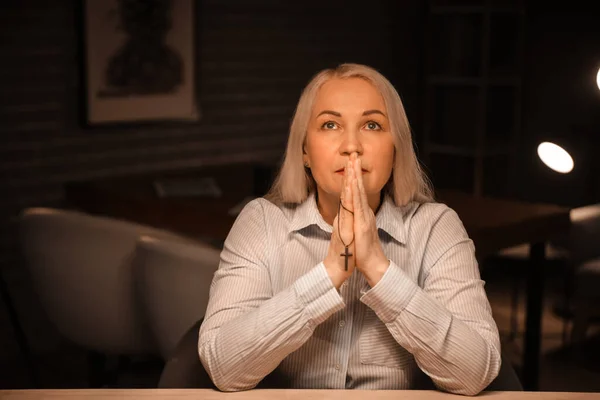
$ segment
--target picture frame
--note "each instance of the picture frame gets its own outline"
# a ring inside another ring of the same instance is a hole
[[[200,120],[200,110],[197,103],[195,40],[196,36],[194,0],[82,0],[81,48],[83,59],[82,89],[84,126],[115,125],[164,122],[194,122]]]

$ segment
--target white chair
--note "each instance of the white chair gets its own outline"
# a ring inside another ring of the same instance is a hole
[[[133,267],[132,263],[138,238],[145,234],[161,237],[179,237],[172,233],[124,221],[65,210],[45,208],[29,208],[22,212],[19,223],[21,247],[28,266],[35,290],[50,321],[64,337],[88,350],[107,355],[131,355],[156,354],[156,347],[143,315],[135,300]]]
[[[572,225],[568,239],[568,246],[570,254],[570,260],[571,264],[576,266],[600,256],[600,203],[581,207],[571,210],[570,214]]]
[[[136,267],[138,297],[146,313],[150,329],[154,334],[163,359],[168,360],[183,336],[198,320],[204,317],[208,301],[209,291],[213,276],[218,267],[220,259],[220,250],[202,243],[143,236],[138,243]]]
[[[600,257],[593,260],[586,261],[575,271],[573,297],[572,301],[574,311],[571,341],[576,350],[581,351],[586,338],[587,331],[592,322],[600,316]]]
[[[571,288],[569,295],[570,304],[573,311],[573,323],[571,333],[571,342],[578,351],[582,350],[588,328],[592,322],[600,316],[600,203],[571,210],[571,218],[573,225],[569,239],[569,246],[571,253],[570,266],[572,275],[570,284]]]

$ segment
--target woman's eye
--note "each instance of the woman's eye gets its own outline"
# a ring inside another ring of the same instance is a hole
[[[329,122],[325,122],[322,126],[322,128],[329,129],[335,129],[337,128],[337,124],[336,123],[332,121],[327,121]]]
[[[368,121],[366,125],[366,128],[370,130],[379,130],[381,129],[381,125],[376,122],[372,121]]]

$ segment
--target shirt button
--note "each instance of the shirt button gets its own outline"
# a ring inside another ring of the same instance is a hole
[[[339,325],[340,327],[344,327],[346,322],[343,320],[342,319],[339,323]]]
[[[341,365],[340,364],[336,364],[335,367],[335,369],[339,371],[341,369]]]

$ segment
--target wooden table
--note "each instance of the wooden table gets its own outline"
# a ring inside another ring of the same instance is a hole
[[[65,197],[68,205],[91,213],[129,220],[195,237],[210,238],[223,243],[236,217],[229,214],[229,210],[243,201],[246,197],[261,194],[266,190],[269,171],[263,165],[249,164],[238,165],[207,167],[182,171],[165,172],[123,177],[98,179],[93,181],[73,182],[65,184]],[[217,198],[208,196],[172,197],[159,197],[154,185],[158,181],[197,179],[213,178],[223,194]]]
[[[465,396],[454,395],[436,391],[398,391],[384,390],[378,391],[344,390],[251,390],[242,392],[228,393],[220,392],[209,389],[99,389],[95,390],[81,389],[51,390],[0,390],[0,399],[7,400],[67,399],[128,399],[219,400],[277,400],[281,399],[292,400],[362,400],[366,398],[373,400],[396,400],[400,399],[423,400],[465,399]],[[587,400],[598,399],[599,393],[553,392],[485,392],[479,395],[487,399],[502,400]]]
[[[223,191],[222,198],[159,198],[154,191],[152,184],[157,176],[146,176],[75,183],[66,186],[66,196],[70,205],[92,213],[113,216],[172,230],[196,237],[209,237],[221,242],[225,239],[235,219],[227,211],[249,195],[261,195],[268,186],[264,184],[264,178],[273,175],[265,171],[264,166],[234,165],[225,167],[207,168],[202,170],[174,173],[163,176],[213,176]],[[460,192],[439,191],[437,197],[457,212],[475,244],[479,261],[504,248],[526,243],[531,243],[531,265],[527,272],[527,305],[522,384],[528,390],[537,390],[538,384],[544,275],[545,242],[566,231],[570,224],[569,209],[547,204],[533,204],[516,201],[474,197]]]
[[[469,234],[475,243],[478,259],[482,260],[502,249],[525,243],[542,243],[554,238],[558,235],[564,233],[570,227],[570,209],[556,205],[531,203],[512,200],[489,198],[484,197],[478,198],[461,192],[442,190],[437,192],[437,200],[446,204],[457,212]]]

